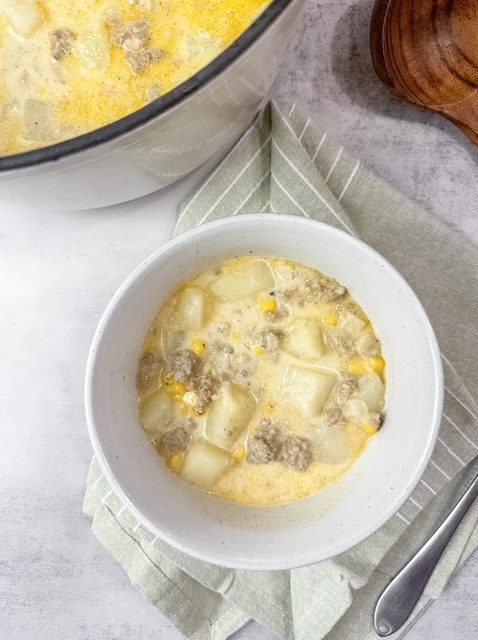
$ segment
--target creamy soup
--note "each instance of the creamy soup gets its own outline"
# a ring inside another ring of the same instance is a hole
[[[139,360],[137,378],[139,413],[142,426],[170,469],[186,481],[221,498],[248,505],[277,505],[299,500],[334,482],[353,464],[382,424],[385,394],[385,364],[380,343],[366,315],[343,285],[317,271],[282,258],[235,258],[198,275],[177,289],[161,308],[146,335]]]
[[[185,0],[0,0],[0,155],[13,154],[44,146],[88,132],[126,116],[168,92],[198,71],[231,44],[272,0],[209,0],[205,3]]]

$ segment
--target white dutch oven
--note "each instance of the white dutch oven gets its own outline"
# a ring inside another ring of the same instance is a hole
[[[138,111],[118,121],[87,134],[46,148],[6,157],[0,158],[0,192],[4,200],[62,210],[70,210],[99,207],[127,201],[152,192],[176,181],[228,147],[246,129],[260,109],[277,73],[291,39],[305,0],[274,0],[249,29],[224,52],[201,71],[169,93]]]

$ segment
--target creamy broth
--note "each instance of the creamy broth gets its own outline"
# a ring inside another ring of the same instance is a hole
[[[219,497],[246,505],[276,505],[297,501],[336,481],[355,462],[383,422],[385,392],[385,366],[381,345],[365,313],[346,289],[334,280],[304,265],[278,258],[245,258],[228,261],[200,274],[177,289],[158,312],[144,340],[138,367],[137,384],[140,420],[148,436],[170,468],[182,478]]]
[[[271,0],[211,0],[199,3],[188,0],[86,0],[79,2],[60,0],[0,0],[0,156],[18,153],[41,147],[91,131],[128,115],[168,92],[198,71],[225,49],[247,28]]]

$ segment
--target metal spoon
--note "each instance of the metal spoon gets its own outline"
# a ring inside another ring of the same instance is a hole
[[[467,490],[436,531],[416,554],[395,577],[384,590],[377,602],[374,614],[374,626],[377,633],[381,638],[387,636],[398,630],[407,620],[420,597],[433,571],[455,531],[474,501],[478,494],[478,472]]]

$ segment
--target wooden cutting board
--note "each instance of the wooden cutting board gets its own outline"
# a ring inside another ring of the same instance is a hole
[[[370,29],[370,50],[375,71],[384,84],[397,96],[413,104],[438,112],[455,124],[478,146],[478,0],[375,0]]]

